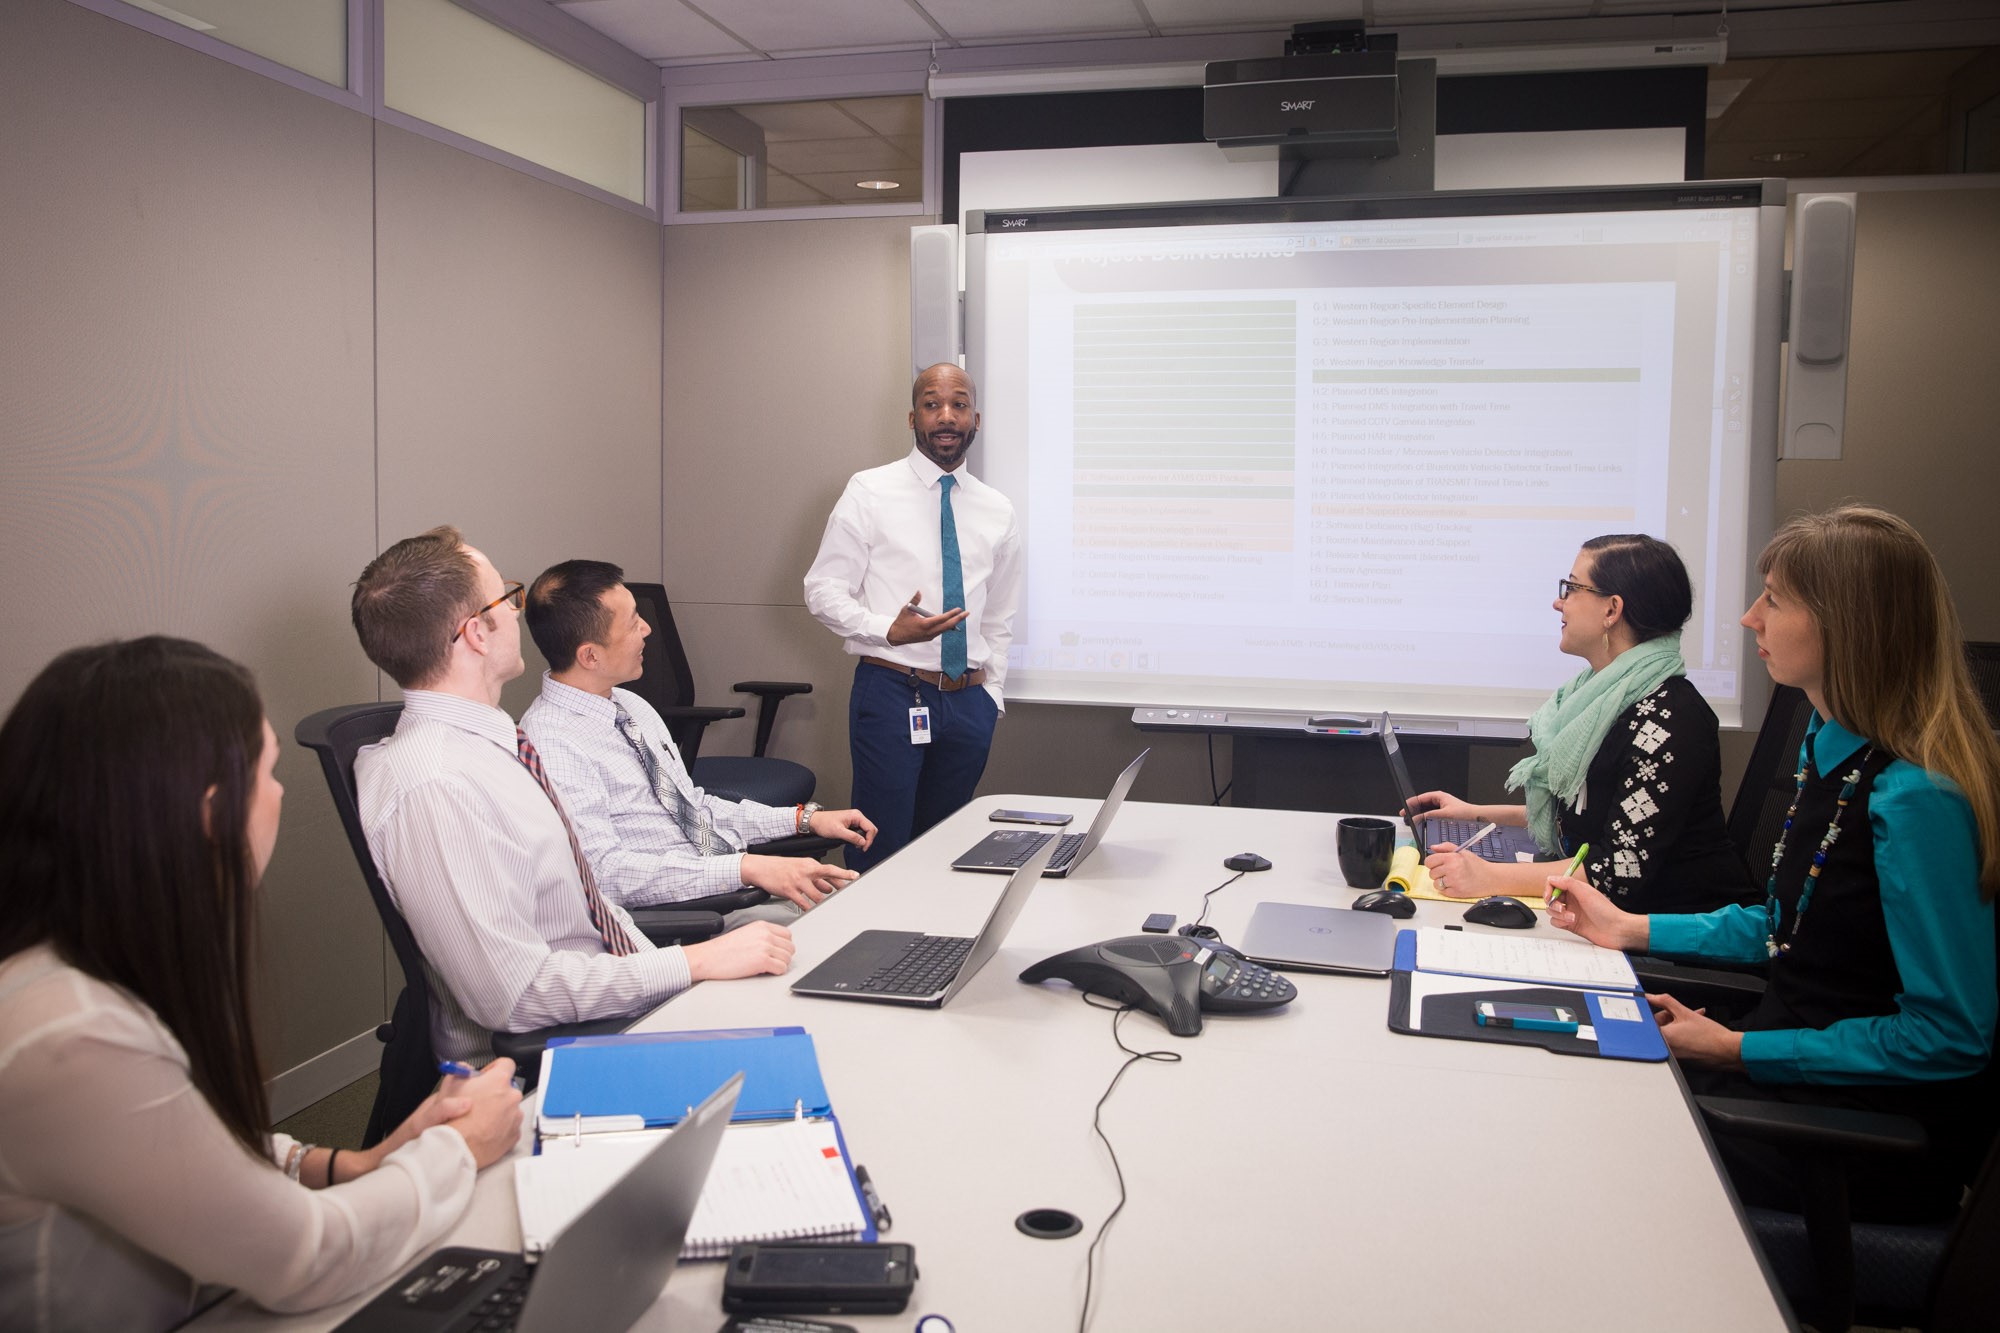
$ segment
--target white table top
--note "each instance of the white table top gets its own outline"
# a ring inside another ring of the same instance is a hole
[[[1121,1024],[1127,1045],[1178,1052],[1181,1063],[1140,1062],[1126,1074],[1103,1113],[1130,1195],[1099,1255],[1093,1329],[1217,1330],[1254,1318],[1273,1327],[1688,1330],[1786,1327],[1671,1066],[1562,1056],[1532,1048],[1395,1035],[1386,1028],[1386,980],[1290,973],[1300,997],[1279,1012],[1206,1018],[1200,1037],[1175,1039],[1150,1014],[1132,1013]],[[1215,894],[1207,921],[1232,940],[1259,900],[1344,905],[1358,895],[1340,882],[1331,814],[1127,803],[1105,842],[1074,876],[1042,881],[995,960],[942,1012],[792,996],[788,985],[864,927],[973,934],[1005,880],[948,869],[1004,806],[1075,811],[1081,829],[1096,802],[1009,794],[983,798],[798,922],[792,974],[697,986],[640,1022],[643,1030],[801,1024],[810,1031],[853,1157],[868,1168],[895,1223],[885,1238],[914,1244],[921,1276],[905,1316],[837,1317],[860,1328],[909,1328],[919,1313],[947,1314],[961,1332],[1075,1328],[1083,1292],[1085,1249],[1118,1195],[1110,1162],[1091,1130],[1092,1108],[1124,1057],[1111,1043],[1112,1014],[1092,1008],[1066,983],[1025,987],[1017,974],[1051,953],[1137,930],[1151,911],[1196,919],[1202,893],[1228,879],[1224,856],[1252,849],[1275,863]],[[639,1328],[710,1332],[722,1325],[720,1264],[683,1264]],[[470,1212],[446,1243],[510,1249],[518,1244],[510,1170],[483,1174]],[[1066,1208],[1084,1218],[1083,1233],[1063,1241],[1030,1240],[1012,1220],[1036,1207]],[[360,1303],[286,1322],[232,1305],[202,1326],[328,1327]],[[1459,906],[1421,901],[1413,925],[1458,922]]]

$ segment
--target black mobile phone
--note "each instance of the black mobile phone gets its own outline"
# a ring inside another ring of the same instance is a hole
[[[913,1247],[906,1243],[765,1243],[736,1245],[728,1259],[722,1299],[724,1311],[754,1313],[899,1313],[907,1307],[917,1273]]]
[[[1073,815],[1065,813],[1002,809],[993,811],[988,818],[993,821],[1057,827],[1068,825],[1073,821]]]

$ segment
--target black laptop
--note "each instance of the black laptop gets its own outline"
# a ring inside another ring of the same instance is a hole
[[[1431,845],[1443,841],[1460,847],[1477,833],[1481,824],[1470,820],[1438,817],[1434,813],[1419,819],[1411,815],[1411,804],[1418,795],[1403,760],[1398,739],[1389,714],[1385,711],[1379,720],[1378,733],[1392,776],[1403,802],[1403,814],[1410,827],[1420,853],[1427,855]],[[1499,826],[1469,849],[1470,854],[1492,862],[1511,863],[1545,859],[1532,834],[1522,827]]]
[[[1150,748],[1141,752],[1119,775],[1087,830],[1081,834],[1052,834],[1023,829],[1002,829],[989,834],[952,863],[955,870],[1010,874],[1046,844],[1053,844],[1055,850],[1044,873],[1049,877],[1062,878],[1072,873],[1100,844],[1150,752]]]
[[[1054,850],[1054,839],[1045,839],[1040,849],[1015,869],[976,937],[935,936],[906,931],[864,930],[791,987],[795,994],[851,999],[929,1008],[942,1008],[992,958],[1020,913]]]
[[[454,1247],[435,1251],[341,1325],[334,1333],[450,1333],[510,1329],[525,1333],[567,1333],[571,1330],[616,1333],[630,1328],[656,1301],[673,1271],[723,1132],[729,1124],[744,1077],[740,1072],[730,1078],[570,1223],[532,1265],[517,1253]]]

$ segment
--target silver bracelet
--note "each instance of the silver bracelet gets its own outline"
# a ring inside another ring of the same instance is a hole
[[[301,1172],[307,1155],[314,1146],[295,1142],[292,1149],[285,1162],[284,1171],[288,1179],[295,1183],[300,1182]]]

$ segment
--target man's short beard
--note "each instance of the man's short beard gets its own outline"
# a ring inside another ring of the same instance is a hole
[[[965,458],[977,436],[977,427],[966,429],[962,434],[962,443],[954,461],[954,465]],[[913,429],[913,437],[918,450],[933,461],[937,461],[929,442],[924,432]]]

